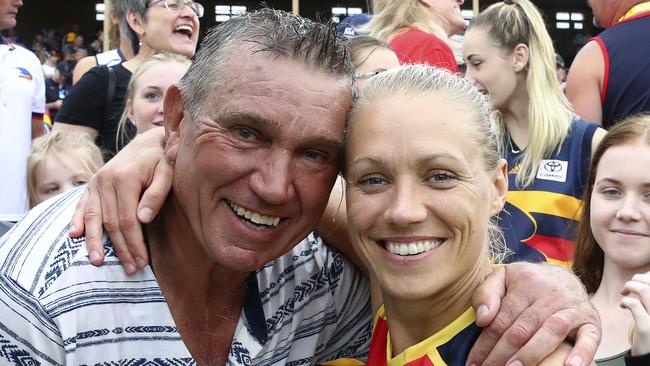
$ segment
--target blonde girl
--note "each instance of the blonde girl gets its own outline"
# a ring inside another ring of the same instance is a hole
[[[509,0],[491,5],[473,20],[465,36],[463,55],[467,66],[466,77],[474,82],[481,91],[489,95],[491,103],[500,113],[499,126],[503,152],[509,167],[509,192],[506,206],[499,219],[507,244],[515,253],[511,260],[546,261],[563,264],[570,262],[573,254],[572,229],[584,188],[591,152],[605,132],[594,124],[578,119],[561,91],[555,72],[554,48],[540,12],[529,0]]]
[[[402,64],[425,64],[447,69],[455,73],[459,71],[453,52],[447,42],[449,37],[465,29],[465,23],[460,7],[465,0],[406,0],[402,1],[386,0],[375,0],[373,4],[374,15],[370,24],[371,35],[388,43],[390,47],[394,50]]]
[[[154,55],[145,60],[134,72],[128,84],[126,107],[118,124],[117,142],[128,135],[127,131],[130,123],[135,126],[138,134],[142,133],[152,128],[164,125],[162,107],[165,93],[169,86],[178,82],[186,72],[192,62],[187,57],[177,54],[164,52]]]
[[[55,131],[33,140],[31,151],[27,159],[27,183],[29,202],[29,208],[33,207],[49,198],[67,191],[75,187],[85,184],[103,164],[102,154],[97,146],[85,134],[77,133],[66,133]]]

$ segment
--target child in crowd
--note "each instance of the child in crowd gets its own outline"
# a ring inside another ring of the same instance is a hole
[[[163,52],[150,57],[137,67],[128,84],[126,107],[118,124],[118,139],[127,137],[128,121],[136,127],[138,135],[154,127],[164,126],[163,113],[163,100],[167,89],[181,79],[188,69],[191,63],[190,59],[181,55],[167,52]]]
[[[584,208],[575,238],[576,251],[573,269],[592,296],[591,301],[600,314],[603,330],[601,343],[596,354],[596,363],[601,366],[650,365],[650,177],[650,116],[631,117],[612,128],[602,141],[594,155],[584,198]]]
[[[370,36],[357,36],[349,39],[348,48],[355,71],[355,78],[360,88],[363,87],[367,79],[388,69],[399,66],[399,61],[396,55],[386,42]]]
[[[30,208],[54,196],[86,183],[90,178],[103,164],[102,156],[98,147],[85,135],[77,133],[64,133],[56,131],[33,140],[31,151],[27,159],[27,184]]]

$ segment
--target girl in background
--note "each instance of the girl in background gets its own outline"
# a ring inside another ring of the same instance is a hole
[[[601,366],[650,365],[650,160],[650,116],[631,117],[612,128],[604,138],[594,154],[584,197],[584,206],[576,234],[576,251],[573,269],[591,295],[591,301],[600,314],[603,329],[601,342],[596,354],[596,363]]]
[[[103,164],[102,156],[99,148],[86,135],[77,133],[63,133],[55,131],[38,138],[33,141],[30,154],[27,159],[27,185],[30,208],[54,196],[86,183]]]
[[[142,133],[154,127],[164,126],[163,113],[163,104],[164,96],[168,88],[179,81],[187,71],[191,63],[190,59],[181,55],[166,52],[154,55],[145,60],[134,72],[128,84],[126,106],[118,124],[117,144],[121,138],[127,138],[126,124],[131,123],[135,126],[138,134]]]
[[[459,69],[452,50],[447,43],[449,37],[465,29],[465,22],[460,9],[465,0],[405,0],[401,1],[385,0],[374,0],[373,5],[374,14],[370,24],[371,35],[388,43],[397,55],[401,64],[425,64],[450,70],[454,73],[458,73]]]
[[[547,261],[568,266],[573,256],[572,230],[584,190],[592,150],[606,132],[594,124],[579,119],[573,112],[559,85],[556,75],[553,45],[540,12],[529,0],[509,0],[491,5],[474,19],[465,35],[463,54],[466,64],[466,78],[474,82],[481,91],[489,95],[491,105],[500,112],[499,125],[500,138],[509,169],[509,191],[506,205],[498,219],[508,246],[514,253],[508,261]]]

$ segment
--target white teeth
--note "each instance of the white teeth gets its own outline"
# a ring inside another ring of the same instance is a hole
[[[262,215],[258,213],[247,210],[242,207],[237,205],[233,202],[227,201],[229,205],[238,216],[244,217],[249,220],[256,224],[263,225],[271,226],[275,227],[279,224],[281,217],[273,217]]]
[[[175,31],[185,31],[191,33],[193,31],[193,27],[192,27],[188,25],[180,25],[175,28]]]
[[[442,244],[443,240],[429,241],[424,241],[417,241],[409,243],[396,243],[386,242],[385,247],[389,252],[402,256],[413,255],[419,254],[430,250]]]

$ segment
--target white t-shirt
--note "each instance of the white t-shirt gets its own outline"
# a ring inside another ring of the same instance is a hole
[[[0,364],[11,363],[11,357],[20,357],[24,364],[57,365],[196,365],[179,334],[155,275],[149,266],[132,276],[126,275],[106,236],[104,240],[106,256],[105,264],[97,269],[89,263],[84,238],[70,239],[67,234],[71,215],[83,189],[76,189],[36,206],[0,240],[0,344],[5,352],[0,352]],[[315,234],[311,234],[285,255],[271,262],[249,276],[245,303],[234,334],[227,365],[312,365],[324,361],[343,357],[364,358],[369,345],[371,321],[369,285],[367,279],[339,253],[323,243]]]
[[[27,211],[26,166],[26,158],[29,153],[31,145],[32,114],[42,115],[45,110],[45,87],[42,69],[39,61],[33,53],[17,45],[7,44],[5,40],[1,38],[0,43],[0,221],[17,221]]]

